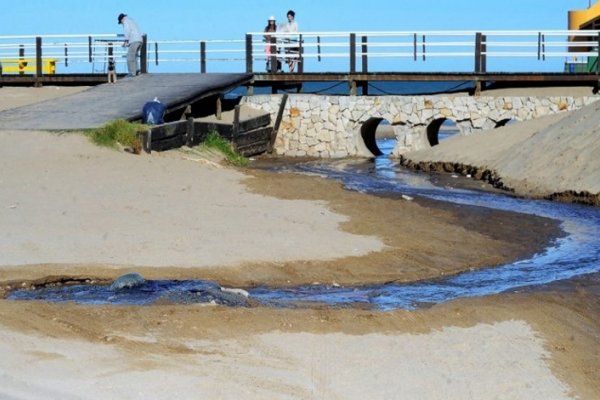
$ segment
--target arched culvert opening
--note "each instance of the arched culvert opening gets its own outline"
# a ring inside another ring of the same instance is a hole
[[[499,121],[496,123],[495,128],[498,128],[514,124],[518,122],[515,118],[508,118]]]
[[[383,155],[383,153],[378,146],[376,137],[377,135],[377,129],[383,118],[370,118],[362,124],[361,131],[361,136],[365,145],[370,152],[375,156],[379,156]]]
[[[427,137],[428,141],[431,146],[435,146],[439,144],[439,142],[449,138],[461,132],[457,125],[455,121],[445,118],[440,118],[433,121],[428,125],[427,130]]]

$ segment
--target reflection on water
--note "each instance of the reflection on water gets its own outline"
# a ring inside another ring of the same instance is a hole
[[[384,155],[371,161],[357,160],[336,160],[311,162],[275,167],[278,169],[319,175],[340,181],[350,190],[375,193],[393,193],[424,197],[454,203],[512,211],[552,218],[560,221],[566,236],[558,239],[542,252],[530,258],[498,267],[468,272],[445,278],[402,284],[395,283],[354,287],[335,287],[316,285],[285,289],[259,288],[249,290],[250,298],[262,304],[281,307],[300,307],[318,303],[342,307],[361,305],[383,310],[402,308],[409,309],[459,298],[489,295],[526,286],[540,285],[600,270],[600,209],[592,207],[522,199],[496,194],[459,189],[445,189],[432,184],[427,175],[406,170]],[[48,301],[73,301],[85,303],[148,304],[166,298],[172,301],[183,299],[187,302],[196,302],[215,298],[215,288],[209,285],[208,295],[203,282],[156,282],[151,284],[167,291],[160,296],[147,294],[148,298],[133,296],[134,302],[122,293],[118,296],[90,286],[79,286],[74,289],[65,288],[34,291],[16,291],[10,294],[13,299],[44,299]],[[377,143],[385,154],[389,154],[395,144],[394,138]],[[101,296],[113,296],[109,302]]]

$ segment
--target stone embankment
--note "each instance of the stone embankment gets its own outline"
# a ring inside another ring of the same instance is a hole
[[[277,154],[294,157],[306,156],[324,158],[336,158],[373,155],[365,145],[365,140],[374,139],[376,127],[381,119],[390,123],[398,143],[392,156],[399,156],[406,152],[430,147],[430,136],[437,133],[437,129],[444,119],[453,120],[461,132],[466,135],[494,128],[511,120],[524,121],[569,110],[575,110],[596,101],[599,97],[552,96],[538,97],[515,96],[499,97],[474,97],[459,95],[405,96],[332,96],[297,94],[289,97],[274,149]],[[281,95],[257,95],[244,98],[244,102],[271,113],[274,121],[281,101]]]

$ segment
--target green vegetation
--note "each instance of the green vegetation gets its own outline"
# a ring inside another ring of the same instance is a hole
[[[146,125],[129,122],[125,120],[116,120],[110,122],[99,128],[90,131],[88,135],[95,144],[102,146],[115,148],[119,145],[131,148],[137,155],[141,150],[141,142],[138,134],[147,130]]]
[[[224,155],[225,159],[232,164],[239,167],[248,165],[249,160],[241,155],[235,151],[230,142],[222,138],[216,131],[211,131],[207,136],[205,140],[201,145],[204,148],[217,151]]]

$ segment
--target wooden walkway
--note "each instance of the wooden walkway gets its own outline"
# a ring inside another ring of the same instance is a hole
[[[195,73],[182,73],[180,74],[144,74],[137,77],[121,79],[114,84],[102,84],[79,93],[51,100],[0,112],[0,129],[35,130],[73,130],[95,128],[115,119],[137,120],[141,119],[143,105],[157,97],[167,108],[167,114],[179,110],[183,113],[187,106],[205,98],[223,93],[250,82],[253,78],[253,74],[238,74],[216,73],[203,74]]]

